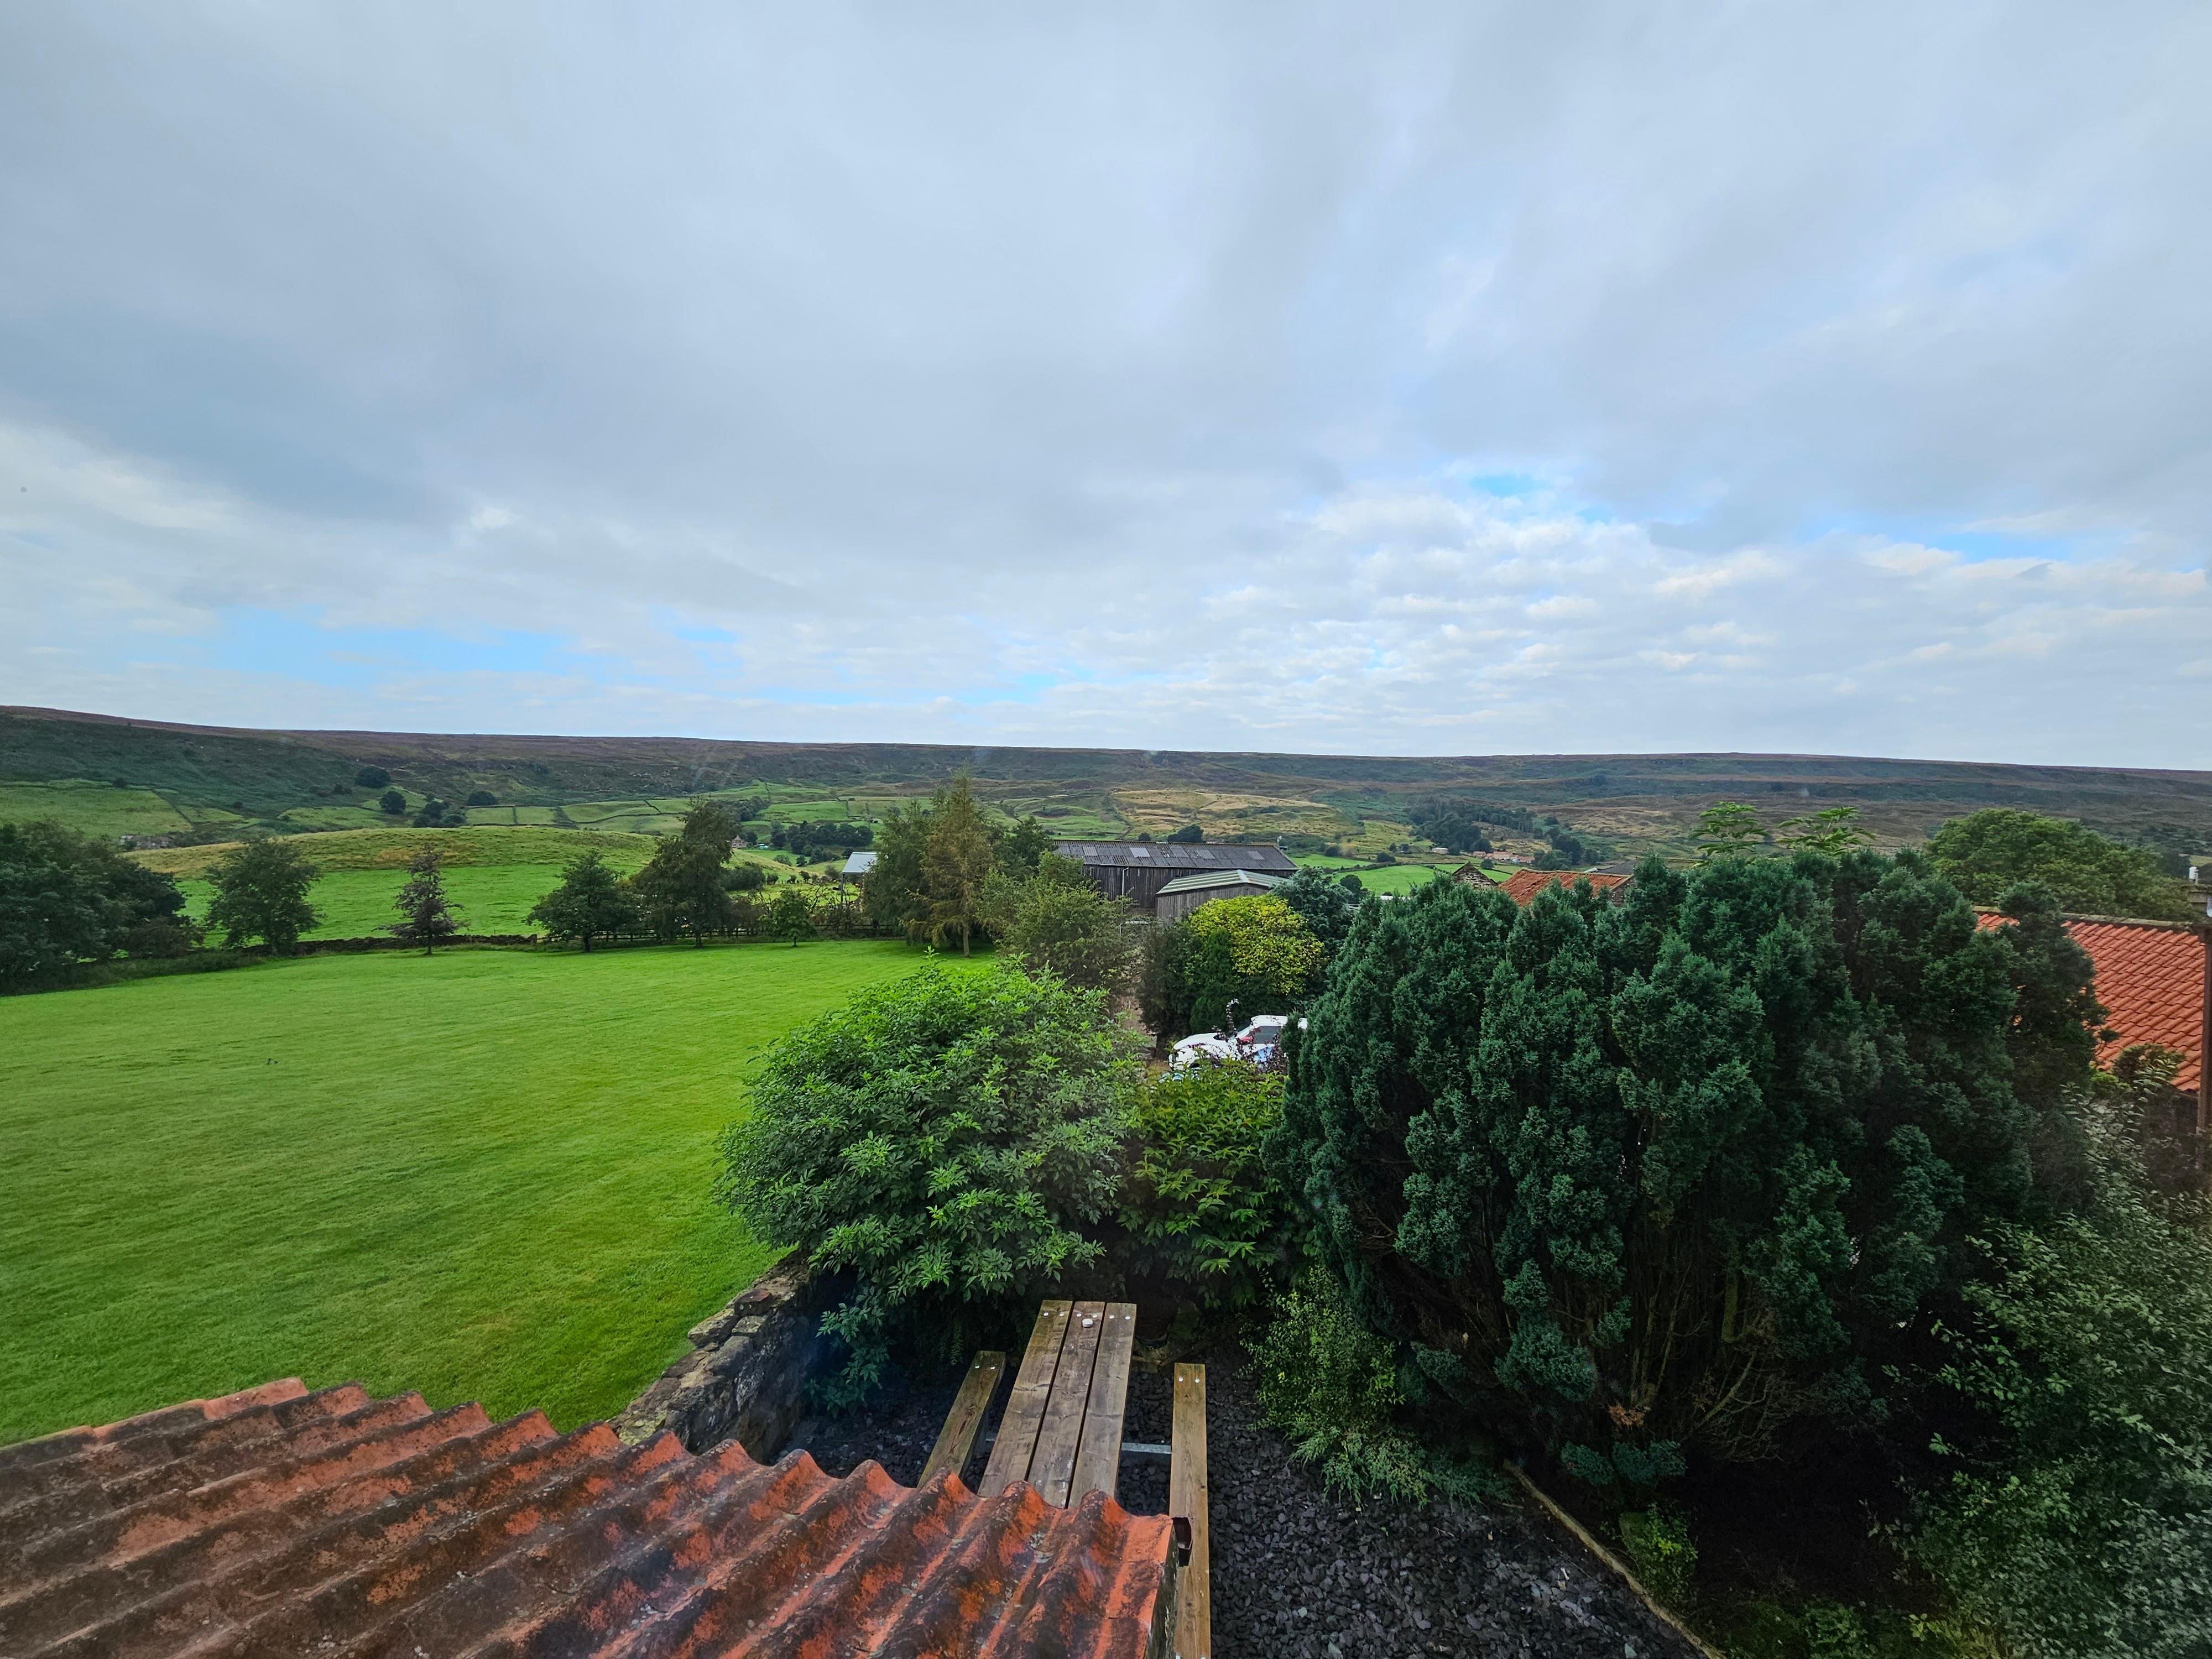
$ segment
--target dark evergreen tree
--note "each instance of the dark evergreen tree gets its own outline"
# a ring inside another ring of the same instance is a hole
[[[1294,1055],[1275,1166],[1310,1204],[1322,1247],[1373,1328],[1399,1340],[1428,1383],[1542,1442],[1586,1480],[1650,1482],[1677,1470],[1689,1445],[1728,1459],[1766,1453],[1803,1417],[1870,1425],[1887,1411],[1885,1369],[1924,1340],[1936,1311],[1954,1308],[1977,1227],[2030,1209],[2035,1121],[2062,1082],[2086,1070],[2088,961],[2056,925],[2047,895],[2017,894],[2018,925],[1984,931],[1964,899],[1921,857],[1722,859],[1686,875],[1649,860],[1618,906],[1583,884],[1547,890],[1523,910],[1498,890],[1439,882],[1395,904],[1363,907]]]
[[[424,849],[410,864],[410,877],[395,896],[394,906],[403,918],[388,930],[404,943],[422,945],[426,955],[431,954],[435,944],[459,931],[442,879],[441,854],[435,849]]]

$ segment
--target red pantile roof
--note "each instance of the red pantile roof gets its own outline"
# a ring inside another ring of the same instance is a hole
[[[1587,880],[1598,891],[1626,884],[1633,878],[1629,874],[1519,870],[1501,884],[1502,890],[1521,905],[1529,904],[1544,888],[1557,884],[1572,885],[1576,881]]]
[[[2089,954],[2095,967],[2094,994],[2107,1010],[2106,1026],[2116,1033],[2114,1040],[2100,1045],[2099,1063],[2108,1066],[2121,1049],[2138,1043],[2154,1042],[2181,1052],[2185,1057],[2174,1082],[2185,1093],[2199,1090],[2203,1076],[2203,1023],[2207,946],[2191,927],[2078,916],[2066,921],[2068,932]],[[1983,927],[2002,927],[2007,918],[1987,909],[1978,917]]]
[[[378,1401],[355,1384],[312,1393],[292,1380],[0,1449],[0,1654],[122,1659],[183,1655],[560,1656],[980,1654],[1143,1656],[1157,1616],[1172,1616],[1168,1517],[1130,1516],[1098,1492],[1071,1509],[1048,1508],[1027,1484],[979,1498],[949,1474],[917,1490],[896,1486],[873,1462],[832,1480],[801,1451],[768,1468],[732,1443],[693,1457],[671,1435],[626,1448],[604,1424],[559,1436],[538,1413],[495,1424],[475,1404],[433,1413],[416,1394]]]

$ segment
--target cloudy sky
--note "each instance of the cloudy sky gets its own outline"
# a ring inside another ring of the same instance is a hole
[[[1730,749],[2212,767],[2212,10],[2203,5],[842,7],[79,3],[0,12],[0,701],[234,724],[1435,753]]]

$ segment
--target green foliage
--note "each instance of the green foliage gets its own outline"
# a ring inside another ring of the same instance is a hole
[[[1326,958],[1323,947],[1297,912],[1279,897],[1271,895],[1220,900],[1202,906],[1178,924],[1182,946],[1177,963],[1178,984],[1170,994],[1181,1034],[1215,1026],[1225,1019],[1227,1003],[1235,1000],[1239,1020],[1261,1012],[1288,1012],[1319,981]]]
[[[795,947],[802,942],[814,939],[817,932],[812,906],[805,893],[797,885],[785,885],[768,903],[762,919],[762,931],[766,938]]]
[[[662,939],[689,933],[696,947],[702,947],[708,936],[728,931],[736,916],[724,878],[738,825],[726,807],[703,802],[688,811],[678,834],[661,842],[643,868],[632,878],[631,887],[647,925]]]
[[[1662,1604],[1678,1610],[1687,1607],[1693,1590],[1698,1553],[1686,1519],[1678,1511],[1656,1504],[1646,1510],[1625,1512],[1620,1518],[1620,1533],[1631,1565],[1641,1583]]]
[[[1021,818],[1005,834],[998,848],[1002,868],[1018,878],[1036,872],[1043,859],[1053,856],[1053,837],[1034,814]]]
[[[474,808],[488,808],[498,805],[498,797],[488,790],[478,789],[471,792],[466,798],[466,805]]]
[[[849,1348],[848,1364],[825,1394],[833,1405],[854,1403],[879,1377],[894,1331],[957,1352],[980,1313],[1007,1313],[1103,1255],[1089,1230],[1112,1206],[1134,1067],[1104,998],[1001,965],[988,972],[956,973],[935,965],[898,984],[867,992],[790,1035],[765,1056],[745,1115],[726,1133],[720,1195],[744,1216],[757,1235],[798,1245],[819,1270],[853,1274],[854,1291],[823,1323]]]
[[[1202,828],[1199,823],[1192,823],[1180,827],[1168,834],[1164,838],[1165,842],[1171,844],[1202,844],[1205,839]]]
[[[1645,1487],[1680,1470],[1687,1445],[1727,1458],[1765,1455],[1800,1418],[1871,1427],[1887,1413],[1881,1378],[1977,1265],[1966,1236],[2028,1206],[2032,1129],[2063,1079],[2086,1068],[2085,957],[2033,893],[2016,895],[2021,924],[1984,932],[1964,900],[1917,856],[1720,860],[1686,875],[1649,860],[1621,905],[1580,884],[1547,890],[1523,909],[1497,890],[1441,882],[1392,905],[1364,908],[1293,1054],[1283,1125],[1269,1159],[1311,1207],[1322,1249],[1371,1328],[1407,1345],[1424,1376],[1447,1395],[1542,1442],[1583,1480]]]
[[[362,788],[381,790],[392,783],[391,775],[386,769],[371,765],[362,767],[355,774],[354,781],[356,786]]]
[[[426,848],[410,866],[410,879],[402,886],[393,902],[403,920],[388,929],[404,943],[422,945],[425,955],[431,954],[436,943],[458,933],[459,924],[453,914],[444,884],[439,852]]]
[[[1364,890],[1355,876],[1334,878],[1322,870],[1303,869],[1272,893],[1297,915],[1329,956],[1337,951],[1349,934],[1352,918]]]
[[[428,798],[411,821],[416,828],[461,827],[466,823],[465,811],[439,797],[434,795]]]
[[[1925,1516],[1906,1547],[1942,1579],[1960,1608],[1997,1630],[2024,1659],[2179,1659],[2204,1653],[2212,1597],[2212,1210],[2201,1196],[2154,1200],[2144,1183],[2137,1114],[2152,1102],[2126,1096],[2080,1108],[2092,1168],[2087,1203],[2035,1229],[2015,1224],[1990,1228],[1984,1245],[1995,1272],[1967,1288],[1968,1318],[1943,1332],[1953,1357],[1941,1380],[1988,1430],[1936,1443],[1956,1466],[1949,1487],[1929,1494]]]
[[[405,812],[407,806],[407,799],[404,793],[396,788],[386,788],[380,798],[379,805],[381,810],[388,815],[398,816]]]
[[[921,905],[911,929],[940,948],[957,937],[963,957],[969,953],[972,937],[983,925],[986,888],[999,868],[993,838],[964,775],[936,793],[921,849]]]
[[[1286,1194],[1261,1163],[1264,1141],[1281,1119],[1281,1074],[1244,1066],[1203,1066],[1158,1078],[1145,1090],[1134,1110],[1136,1160],[1121,1197],[1121,1215],[1140,1269],[1158,1269],[1197,1288],[1200,1299],[1211,1305],[1243,1308],[1260,1301],[1284,1255],[1291,1219]]]
[[[1312,1273],[1274,1301],[1267,1326],[1251,1346],[1259,1401],[1267,1417],[1289,1438],[1296,1461],[1316,1466],[1327,1489],[1356,1503],[1379,1495],[1409,1503],[1425,1499],[1434,1481],[1417,1445],[1392,1423],[1401,1398],[1389,1347],[1369,1333],[1355,1317],[1340,1285],[1326,1273]]]
[[[104,961],[122,948],[138,955],[167,954],[168,940],[180,939],[187,949],[191,938],[177,918],[185,901],[174,881],[125,859],[111,845],[45,820],[0,826],[0,988],[59,982],[81,963]]]
[[[208,872],[214,893],[205,920],[210,929],[223,929],[228,947],[235,949],[258,938],[280,954],[295,949],[302,933],[316,925],[319,915],[307,896],[319,872],[290,839],[272,838],[240,845],[223,856]]]
[[[1777,842],[1785,849],[1809,851],[1838,859],[1873,840],[1872,835],[1856,823],[1857,807],[1841,805],[1786,820],[1778,827]]]
[[[635,898],[599,851],[580,854],[564,868],[560,886],[546,895],[530,913],[528,920],[542,927],[548,938],[556,943],[575,940],[588,954],[596,939],[611,938],[635,929],[641,919]]]
[[[1417,803],[1411,811],[1411,820],[1417,831],[1429,844],[1443,846],[1451,853],[1461,854],[1493,850],[1482,821],[1467,804],[1442,799]]]
[[[1717,859],[1743,856],[1763,842],[1766,834],[1753,808],[1741,803],[1724,800],[1715,803],[1700,812],[1698,827],[1699,862],[1706,864]]]
[[[2186,921],[2193,915],[2181,884],[2165,874],[2154,854],[2109,840],[2079,823],[2007,807],[1978,811],[1947,824],[1927,843],[1926,853],[1942,873],[1977,904],[1995,904],[2007,889],[2022,882],[2043,884],[2057,895],[2063,908],[2073,913]]]
[[[1013,889],[1001,923],[994,919],[994,932],[1030,971],[1053,975],[1081,989],[1111,989],[1121,982],[1133,950],[1126,901],[1107,899],[1073,861],[1047,853],[1036,862],[1037,874]]]

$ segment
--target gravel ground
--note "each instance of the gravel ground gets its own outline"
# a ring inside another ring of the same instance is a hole
[[[1207,1358],[1214,1638],[1217,1659],[1346,1659],[1388,1655],[1525,1656],[1537,1659],[1694,1659],[1694,1651],[1651,1617],[1627,1589],[1543,1517],[1512,1506],[1484,1508],[1438,1500],[1418,1510],[1379,1503],[1358,1509],[1328,1496],[1290,1457],[1284,1439],[1259,1414],[1240,1352],[1225,1348]],[[793,1437],[829,1474],[841,1475],[871,1456],[902,1484],[915,1480],[960,1381],[953,1376],[899,1387],[875,1411],[802,1422]],[[1170,1373],[1140,1367],[1133,1373],[1124,1437],[1161,1443],[1170,1440]],[[1117,1497],[1133,1512],[1159,1513],[1166,1507],[1165,1460],[1125,1459]],[[974,1485],[988,1456],[981,1441],[963,1477]],[[986,1430],[995,1429],[1003,1389]]]

